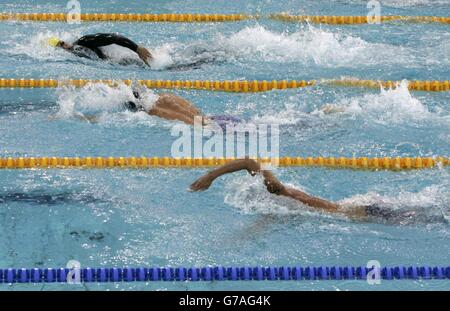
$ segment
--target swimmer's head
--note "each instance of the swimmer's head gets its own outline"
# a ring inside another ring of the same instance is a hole
[[[125,109],[129,111],[134,112],[145,111],[144,107],[140,101],[144,98],[142,98],[143,91],[142,86],[140,86],[137,82],[133,81],[132,85],[131,83],[131,88],[133,96],[135,100],[129,101],[125,103]]]
[[[71,48],[72,48],[72,46],[71,44],[59,39],[55,37],[52,37],[47,40],[47,41],[50,46],[57,48],[62,48],[67,50]]]
[[[124,103],[124,106],[125,110],[132,112],[137,112],[146,111],[144,106],[141,103],[132,101],[128,101]]]
[[[59,39],[55,37],[52,37],[47,40],[47,41],[49,45],[53,47],[57,47],[57,46],[60,41]]]

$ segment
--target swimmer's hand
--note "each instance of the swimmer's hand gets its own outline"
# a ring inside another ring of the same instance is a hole
[[[264,183],[267,189],[270,193],[278,195],[282,194],[285,189],[284,185],[274,177],[270,171],[265,171],[263,172],[264,178]]]
[[[251,176],[255,176],[256,174],[260,172],[260,164],[257,162],[251,159],[245,159],[246,167],[246,169]]]
[[[150,66],[149,61],[150,61],[154,58],[153,57],[149,51],[144,47],[142,46],[138,46],[136,53],[137,53],[141,60],[142,60],[149,66]]]
[[[214,179],[212,175],[208,173],[199,178],[190,185],[190,190],[193,191],[203,191],[209,188],[214,180]]]
[[[334,104],[328,104],[324,106],[319,110],[321,111],[325,114],[340,113],[345,112],[345,109]]]

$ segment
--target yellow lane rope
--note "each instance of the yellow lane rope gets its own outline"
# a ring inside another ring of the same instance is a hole
[[[367,24],[372,21],[371,19],[366,16],[314,16],[300,15],[278,14],[271,14],[269,18],[282,21],[302,22],[306,22],[318,24],[331,24],[336,25],[343,24],[341,25],[358,24]],[[380,16],[380,22],[385,22],[398,21],[416,23],[441,23],[450,24],[450,17],[426,16]]]
[[[327,24],[366,24],[370,21],[367,16],[321,16],[303,15],[273,14],[266,16],[239,14],[192,14],[176,13],[154,14],[122,13],[84,13],[79,16],[81,21],[88,22],[226,22],[239,21],[249,19],[257,19],[266,18],[283,21],[304,22]],[[29,21],[57,21],[62,22],[66,21],[69,14],[63,13],[0,13],[0,20]],[[443,23],[450,24],[450,17],[428,16],[380,16],[380,21],[383,22],[397,21],[419,23]],[[73,15],[70,16],[71,20],[73,20]]]
[[[151,168],[160,167],[183,168],[210,167],[222,165],[234,159],[228,158],[181,158],[159,157],[83,157],[85,158],[76,157],[72,158],[68,157],[26,157],[10,158],[0,158],[0,169],[16,169],[37,168],[41,169],[52,168]],[[438,166],[450,166],[450,157],[443,157],[391,158],[387,157],[381,158],[372,158],[362,157],[358,158],[330,157],[308,157],[304,158],[300,157],[284,157],[280,158],[272,159],[267,158],[257,159],[260,163],[277,163],[282,167],[322,167],[346,169],[395,170],[421,169],[432,168]]]
[[[239,21],[256,17],[254,16],[243,14],[176,14],[172,13],[164,14],[156,14],[118,13],[85,13],[80,15],[80,20],[86,22],[94,22],[98,21],[103,22],[113,21],[116,22],[218,22]],[[66,21],[69,14],[62,13],[0,13],[0,20],[33,21]]]
[[[149,88],[166,89],[191,89],[217,91],[232,92],[260,92],[269,91],[275,89],[286,89],[299,88],[316,85],[318,82],[314,80],[274,80],[270,81],[262,80],[229,80],[225,81],[213,80],[137,80],[138,83]],[[128,79],[122,80],[102,80],[80,79],[61,80],[49,79],[16,79],[0,78],[0,88],[53,88],[67,86],[78,87],[82,87],[90,83],[103,83],[114,86],[121,82],[130,85],[133,81]],[[402,81],[363,80],[353,79],[338,79],[336,80],[323,80],[322,83],[340,86],[360,87],[371,88],[396,88]],[[450,83],[447,79],[446,81],[409,81],[408,86],[409,90],[437,92],[450,90]]]
[[[252,92],[267,91],[273,89],[280,89],[297,88],[314,85],[315,81],[307,81],[303,80],[299,81],[295,80],[251,81],[244,80],[222,81],[189,80],[185,81],[175,80],[137,80],[138,83],[147,87],[152,88],[175,89],[173,88],[192,89],[211,90],[218,91],[241,92]],[[121,82],[129,85],[134,81],[130,80],[100,80],[78,79],[65,80],[43,79],[0,79],[0,88],[54,88],[64,86],[82,87],[89,83],[103,83],[114,86]]]
[[[334,80],[323,81],[325,83],[340,86],[358,87],[371,88],[395,88],[400,85],[402,81],[393,81],[371,80],[347,79],[338,79]],[[430,80],[425,80],[421,81],[413,80],[408,82],[408,90],[435,92],[444,91],[450,91],[450,82],[447,80],[442,81]]]

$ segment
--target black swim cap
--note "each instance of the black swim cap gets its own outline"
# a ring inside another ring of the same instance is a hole
[[[124,104],[125,109],[132,112],[137,112],[139,110],[137,105],[135,105],[137,104],[131,101],[129,101]]]

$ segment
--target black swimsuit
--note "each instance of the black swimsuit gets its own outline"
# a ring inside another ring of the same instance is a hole
[[[124,47],[128,48],[136,53],[138,45],[129,39],[123,36],[117,34],[109,33],[97,33],[99,34],[87,35],[82,37],[75,41],[71,50],[75,55],[82,57],[92,58],[94,52],[100,59],[107,59],[107,56],[103,53],[99,47],[115,44]]]

